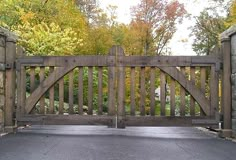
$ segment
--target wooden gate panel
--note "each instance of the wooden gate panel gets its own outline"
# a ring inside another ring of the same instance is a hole
[[[124,125],[152,125],[159,126],[166,125],[170,126],[183,125],[200,125],[213,124],[213,117],[218,108],[217,99],[213,97],[218,95],[218,89],[213,85],[218,85],[218,77],[217,66],[221,62],[213,57],[192,57],[188,56],[184,57],[168,56],[124,56],[123,50],[118,47],[113,47],[108,56],[41,57],[21,58],[17,64],[18,71],[20,67],[20,78],[21,88],[23,95],[20,95],[21,116],[18,120],[22,122],[34,121],[34,123],[49,124],[57,123],[60,124],[97,124],[99,123],[113,125],[117,116],[118,127],[124,127]],[[210,83],[210,100],[205,94],[206,74],[206,67],[211,68]],[[65,75],[68,81],[69,92],[68,99],[69,108],[68,115],[64,115],[65,111],[64,101],[65,97]],[[29,97],[25,98],[26,93],[25,89],[26,75],[25,67],[30,68],[30,85],[31,89]],[[44,115],[29,115],[39,100],[40,104],[39,113]],[[158,108],[155,90],[158,84],[160,87],[160,108]],[[58,87],[59,107],[56,113],[54,98],[57,93],[54,92]],[[49,112],[46,111],[45,105],[45,99],[44,95],[49,91]],[[198,102],[204,114],[197,116],[195,107]],[[103,98],[107,94],[108,98],[107,103],[108,112],[103,112],[104,108]],[[39,68],[39,86],[35,86],[35,76],[37,68]],[[107,77],[108,89],[107,93],[104,93],[104,73]],[[180,98],[181,106],[176,106],[176,93]],[[78,97],[78,103],[74,101],[74,97],[75,89],[77,89]],[[87,100],[88,106],[86,114],[84,110],[84,99]],[[93,103],[94,96],[97,98],[97,103],[96,113]],[[200,68],[200,74],[197,78],[197,71],[196,67]],[[177,109],[180,109],[180,115],[175,113]],[[179,94],[177,89],[180,84],[181,90]],[[48,66],[50,71],[48,76],[46,75]],[[96,85],[97,93],[95,93],[94,82]],[[185,98],[190,96],[190,102]],[[190,103],[189,108],[186,108],[187,103]],[[166,98],[171,100],[167,103]],[[86,98],[84,92],[88,93]],[[84,78],[89,78],[85,82]],[[125,83],[128,79],[130,83]],[[200,86],[195,82],[199,82]],[[89,90],[85,90],[87,86]],[[125,91],[127,87],[129,91]],[[214,124],[218,123],[214,120]],[[64,123],[63,118],[66,120]],[[85,70],[87,71],[85,76]]]

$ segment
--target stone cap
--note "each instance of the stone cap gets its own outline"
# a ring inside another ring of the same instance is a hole
[[[6,37],[6,41],[9,42],[16,42],[18,38],[15,34],[7,29],[6,29],[2,27],[0,27],[0,36],[5,36]]]
[[[220,38],[221,36],[221,41],[229,40],[232,35],[236,34],[236,25],[231,26],[229,29],[228,29],[222,33],[221,32]]]

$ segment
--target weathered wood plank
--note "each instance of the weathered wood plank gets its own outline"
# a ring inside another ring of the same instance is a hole
[[[35,67],[30,67],[30,93],[32,93],[34,91],[35,87]]]
[[[58,83],[59,83],[59,114],[63,114],[64,110],[64,78],[61,78]]]
[[[231,115],[232,107],[232,99],[231,101],[232,96],[231,87],[232,87],[231,80],[231,43],[230,39],[226,39],[222,41],[223,61],[223,86],[222,84],[223,92],[223,96],[222,103],[224,111],[224,129],[232,129],[232,113]]]
[[[166,76],[164,72],[162,70],[160,73],[160,93],[161,91],[160,95],[161,107],[161,116],[165,116],[166,112],[165,110],[166,108]]]
[[[47,66],[62,67],[70,65],[81,66],[107,66],[114,65],[114,61],[113,57],[107,56],[103,56],[93,55],[95,56],[89,55],[91,56],[43,56],[37,57],[39,56],[33,56],[21,58],[17,61],[21,64],[28,66]]]
[[[93,114],[93,67],[88,67],[88,114],[91,115]]]
[[[98,67],[98,115],[102,115],[103,113],[103,82],[102,84],[103,80],[103,69],[102,67]]]
[[[68,75],[69,75],[69,98],[68,96],[69,102],[69,114],[74,114],[74,92],[73,94],[74,86],[73,82],[74,78],[74,72],[75,71],[71,70]]]
[[[211,69],[210,84],[210,96],[211,104],[211,108],[210,112],[212,116],[215,116],[216,112],[217,114],[219,110],[219,74],[216,70],[215,66],[212,66]]]
[[[108,69],[108,113],[110,116],[115,115],[115,107],[114,103],[115,105],[116,87],[115,89],[116,85],[116,70],[114,66],[109,66]],[[110,57],[114,57],[112,58],[110,59],[113,59],[115,64],[116,51],[116,47],[113,46],[110,50],[109,53]]]
[[[121,66],[119,68],[118,66],[117,73],[118,71],[117,82],[117,113],[118,117],[117,118],[117,128],[125,128],[125,126],[123,122],[123,120],[125,116],[125,68]],[[124,54],[124,50],[119,46],[117,46],[117,57],[125,55]],[[118,60],[118,64],[120,63]]]
[[[140,74],[140,115],[143,115],[141,116],[145,115],[145,101],[146,97],[145,82],[145,67],[141,67]]]
[[[181,116],[185,116],[185,111],[186,105],[185,98],[186,92],[183,86],[181,86],[180,89],[180,114]],[[186,79],[185,71],[185,67],[181,67],[181,72],[184,76]]]
[[[30,94],[32,94],[35,88],[35,67],[33,66],[34,67],[30,67]],[[31,114],[35,114],[36,110],[32,110]]]
[[[54,85],[52,85],[49,90],[49,114],[53,114],[54,112]],[[54,71],[54,67],[49,67],[49,71],[51,75]],[[55,80],[54,78],[54,82],[57,82]]]
[[[21,95],[22,97],[21,93],[22,95],[21,88],[22,90],[21,81],[21,72],[20,67],[17,71],[17,82],[16,80],[17,84],[16,86],[17,88],[17,106],[16,117],[22,116],[21,113]],[[24,56],[24,51],[22,47],[21,46],[17,46],[17,49],[16,58],[20,58]]]
[[[78,105],[78,112],[81,116],[83,113],[83,67],[79,67],[79,71],[78,84],[78,102],[79,100]]]
[[[44,94],[40,99],[40,114],[45,114],[45,99]],[[44,67],[40,67],[40,74],[39,72],[40,79],[40,83],[42,83],[44,81],[45,77],[45,68]]]
[[[74,115],[40,115],[29,116],[19,117],[17,120],[19,125],[42,125],[105,125],[112,126],[113,124],[113,116],[109,116],[105,115],[104,116],[100,115],[78,115],[72,114]]]
[[[155,68],[153,67],[151,67],[150,76],[150,115],[153,116],[155,115]]]
[[[18,118],[18,124],[23,125],[27,124],[27,125],[31,124],[31,125],[35,124],[42,125],[106,125],[111,126],[113,122],[113,116],[99,116],[85,115],[87,116],[81,115],[47,115],[43,116],[35,115],[33,116],[26,116]],[[204,126],[217,126],[219,122],[215,120],[210,117],[198,117],[200,116],[194,117],[165,117],[143,116],[137,117],[133,116],[126,116],[124,120],[125,121],[125,125],[130,126]]]
[[[20,98],[22,93],[21,92],[21,74],[19,69],[17,72],[17,109],[16,116],[21,116],[21,98]]]
[[[190,115],[193,116],[195,115],[195,101],[192,95],[190,98]],[[190,70],[190,80],[193,85],[195,85],[195,76],[196,78],[195,71],[195,67],[191,67]]]
[[[201,67],[200,70],[200,85],[201,91],[203,95],[206,95],[206,89],[205,91],[206,87],[205,89],[206,85],[206,68],[205,67]],[[200,115],[204,116],[203,110],[200,108]]]
[[[20,84],[21,90],[20,88],[21,94],[20,98],[21,100],[20,99],[21,104],[21,110],[20,108],[21,112],[21,115],[24,115],[26,111],[26,74],[25,67],[21,66],[20,75],[21,73],[21,79],[20,81],[21,85]]]
[[[136,85],[135,76],[135,67],[131,67],[131,71],[130,75],[131,73],[130,78],[130,98],[131,104],[130,102],[131,107],[130,112],[131,115],[135,115],[135,107],[136,109],[135,100],[135,83]]]
[[[140,67],[149,66],[167,66],[171,67],[178,66],[183,66],[187,67],[196,66],[210,66],[213,64],[221,62],[222,61],[218,58],[214,56],[119,56],[121,57],[117,57],[120,65],[129,67],[134,66]],[[34,56],[21,58],[19,59],[19,63],[29,66],[51,66],[60,67],[67,66],[68,64],[72,65],[81,66],[115,66],[115,59],[114,55],[102,56],[104,55],[94,56],[96,55],[86,56],[39,56],[41,57]]]
[[[7,126],[12,126],[14,125],[13,118],[13,113],[15,110],[15,104],[16,82],[16,72],[14,67],[13,66],[16,56],[16,46],[15,42],[6,40],[6,45],[6,64],[11,65],[12,65],[12,68],[7,69],[5,72],[5,105],[3,109],[4,113],[4,125]]]
[[[176,83],[174,79],[172,77],[170,80],[170,109],[171,107],[170,114],[171,116],[175,116],[175,105],[176,107],[175,99],[176,91],[175,87]]]
[[[188,117],[186,116],[182,117],[170,116],[158,117],[160,116],[141,116],[137,117],[133,116],[126,116],[125,121],[125,125],[128,126],[176,126],[210,126],[218,126],[218,121],[217,121],[211,117],[203,116],[205,117],[195,116]]]
[[[201,56],[203,57],[197,56],[125,56],[127,57],[123,56],[118,57],[119,65],[126,66],[135,66],[140,67],[161,66],[167,66],[171,67],[178,66],[186,67],[195,66],[211,66],[208,64],[215,64],[215,63],[220,61],[219,59],[213,56]]]

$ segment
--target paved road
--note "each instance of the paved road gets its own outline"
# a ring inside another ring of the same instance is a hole
[[[213,134],[206,133],[195,128],[175,128],[131,127],[124,129],[116,129],[99,126],[43,126],[35,126],[25,129],[21,129],[15,134],[10,134],[0,138],[0,160],[236,160],[236,143],[218,138]]]

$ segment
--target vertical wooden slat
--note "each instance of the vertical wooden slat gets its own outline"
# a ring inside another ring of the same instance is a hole
[[[102,83],[103,79],[103,69],[102,67],[98,67],[98,115],[102,115],[103,109],[103,87]]]
[[[22,95],[21,91],[21,87],[22,89],[21,84],[21,71],[19,67],[18,69],[20,70],[17,70],[17,107],[16,118],[20,116],[21,116],[21,93]],[[17,52],[16,57],[18,58],[22,58],[24,55],[24,51],[22,47],[21,46],[17,46]]]
[[[78,90],[78,102],[79,100],[78,105],[78,112],[81,116],[83,113],[83,67],[79,67],[79,71],[78,84],[79,82],[78,87],[79,85]]]
[[[145,91],[146,93],[145,86],[145,67],[141,67],[140,74],[140,115],[144,116],[145,114],[145,103],[146,95]]]
[[[118,74],[117,79],[117,92],[118,90],[117,97],[117,111],[118,115],[117,127],[119,128],[123,128],[125,127],[125,123],[123,123],[124,118],[125,114],[125,68],[123,66],[119,65],[120,63],[120,61],[117,61],[117,66],[118,66],[117,70]],[[124,50],[119,46],[117,46],[117,56],[124,56]]]
[[[221,93],[220,97],[221,95],[220,100],[220,111],[221,115],[224,115],[224,111],[223,100],[223,91],[224,93],[223,88],[223,72],[221,69],[220,74],[220,88],[221,86],[220,91]]]
[[[210,112],[211,116],[214,116],[217,110],[218,112],[219,108],[219,74],[216,70],[215,66],[212,66],[211,69],[210,84],[210,95],[211,105]]]
[[[51,88],[50,86],[49,93],[49,114],[53,114],[54,112],[54,86],[52,86]],[[54,67],[49,67],[49,72],[52,73],[53,73],[54,69]]]
[[[91,115],[93,114],[93,67],[88,67],[88,114]]]
[[[175,91],[176,93],[175,84],[176,83],[175,80],[172,78],[171,77],[170,84],[170,108],[171,106],[170,114],[171,116],[175,116],[175,104],[176,106],[175,101],[175,93],[176,95]]]
[[[191,95],[190,100],[190,115],[193,116],[195,115],[195,100]],[[195,85],[195,76],[196,78],[195,73],[195,67],[191,67],[190,70],[190,77],[191,83]]]
[[[21,109],[20,111],[21,105],[21,97],[20,99],[21,95],[21,74],[19,69],[17,72],[17,109],[16,116],[21,116]]]
[[[150,76],[150,115],[153,116],[155,115],[155,67],[151,67]]]
[[[35,88],[35,67],[30,67],[30,93],[34,93],[33,92]]]
[[[73,110],[74,105],[73,100],[74,99],[73,96],[74,95],[73,92],[73,86],[74,74],[73,70],[69,72],[69,114],[73,114],[74,112],[74,108]]]
[[[161,91],[160,95],[161,107],[161,116],[165,116],[166,112],[165,113],[166,101],[166,76],[164,72],[162,71],[161,70],[160,77],[160,93]]]
[[[185,99],[186,91],[185,90],[181,85],[180,90],[180,116],[185,116],[185,110],[186,104]],[[185,77],[185,67],[181,67],[181,71],[184,75]]]
[[[116,99],[115,100],[116,91],[115,93],[116,79],[116,71],[115,67],[111,66],[109,66],[108,69],[108,114],[111,116],[115,115],[116,108],[115,107],[115,101]],[[110,57],[110,59],[112,59],[114,63],[116,61],[115,56],[116,58],[116,47],[114,46],[110,49],[109,53]]]
[[[40,114],[45,114],[45,99],[44,94],[40,99]],[[45,68],[44,67],[40,67],[40,74],[39,72],[40,79],[40,83],[42,83],[45,77],[44,73],[45,75]]]
[[[30,68],[30,94],[32,94],[35,88],[35,67],[33,66],[31,67]],[[31,114],[35,114],[36,111],[35,106],[34,107],[31,112]]]
[[[24,115],[25,113],[26,95],[26,74],[25,67],[23,66],[21,66],[21,72],[20,70],[21,78],[21,82],[20,80],[21,86],[20,84],[21,90],[20,88],[21,93],[21,97],[20,95],[21,101],[20,99],[21,105],[21,110],[20,108],[21,112],[21,115]]]
[[[130,84],[130,93],[131,107],[130,113],[131,115],[135,115],[135,83],[136,85],[135,80],[135,67],[131,67],[131,71]]]
[[[206,91],[205,90],[206,76],[206,68],[205,67],[201,67],[200,70],[200,84],[201,88],[200,86],[202,93],[203,94],[205,95]],[[202,110],[200,106],[200,115],[203,116],[205,115],[203,110]]]
[[[61,78],[59,81],[59,114],[63,114],[64,108],[64,78]]]
[[[223,127],[227,136],[231,136],[227,134],[227,130],[229,130],[228,132],[232,129],[232,94],[231,74],[231,42],[230,38],[225,38],[227,39],[222,39],[222,43],[223,59],[223,78],[222,76],[223,82],[222,86],[223,90],[222,97],[223,95],[222,103],[224,111],[223,112],[224,116],[223,117],[224,124],[223,122]],[[232,50],[233,48],[234,44],[233,46],[232,44]],[[228,133],[229,134],[231,133]]]

